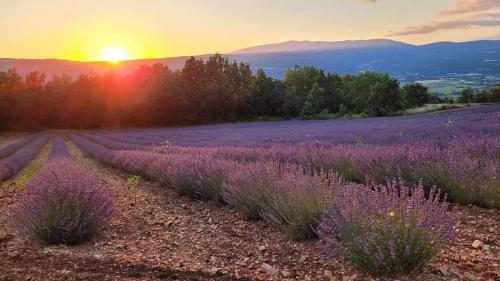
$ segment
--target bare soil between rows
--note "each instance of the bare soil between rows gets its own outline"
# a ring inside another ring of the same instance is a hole
[[[281,232],[261,221],[246,221],[232,208],[211,203],[196,202],[179,196],[173,191],[154,182],[142,180],[137,188],[129,186],[126,181],[131,175],[103,165],[83,155],[73,144],[67,143],[75,160],[83,165],[107,186],[115,204],[115,216],[101,234],[92,241],[76,247],[58,246],[43,247],[16,233],[7,223],[16,216],[11,211],[20,193],[20,189],[1,189],[0,197],[0,280],[343,280],[500,280],[499,259],[500,239],[500,212],[468,206],[460,206],[461,219],[459,225],[460,231],[452,247],[444,250],[421,272],[412,275],[393,278],[374,278],[351,267],[340,255],[327,255],[317,241],[299,242],[292,241]],[[480,240],[489,247],[477,249],[472,247],[473,240]],[[265,269],[264,263],[272,266]]]

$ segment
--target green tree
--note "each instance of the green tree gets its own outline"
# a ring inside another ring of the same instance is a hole
[[[470,87],[468,87],[463,90],[462,91],[460,96],[458,100],[460,104],[461,103],[469,103],[474,102],[474,92],[472,88]]]
[[[288,71],[287,72],[283,81],[287,89],[287,92],[285,96],[284,106],[286,114],[291,117],[296,117],[301,113],[305,102],[308,95],[315,83],[323,87],[326,82],[326,76],[322,70],[319,70],[313,67],[305,67],[295,66],[295,68]]]
[[[428,88],[423,85],[419,83],[411,83],[403,86],[401,93],[401,105],[403,109],[412,108],[422,106],[430,100],[430,96],[428,92]]]
[[[326,97],[327,93],[325,90],[316,83],[315,83],[312,88],[308,93],[301,112],[301,116],[313,115],[322,111],[328,110],[327,107]]]
[[[275,81],[270,77],[268,77],[262,69],[259,69],[256,74],[253,85],[248,101],[250,113],[252,117],[261,116],[275,116],[280,114],[280,108],[283,104],[283,87],[281,82]]]

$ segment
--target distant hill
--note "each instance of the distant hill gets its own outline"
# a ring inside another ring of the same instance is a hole
[[[112,72],[122,74],[128,73],[138,68],[143,65],[151,65],[157,63],[165,64],[174,69],[182,68],[185,62],[190,57],[174,57],[172,58],[150,59],[145,59],[125,61],[118,64],[113,64],[106,62],[83,62],[66,60],[52,59],[18,59],[0,58],[0,71],[4,71],[10,68],[16,68],[17,72],[21,74],[26,74],[33,71],[39,71],[45,73],[50,76],[55,75],[64,74],[75,77],[81,74],[94,73],[103,73]]]
[[[467,74],[471,73],[490,74],[500,74],[500,39],[457,43],[447,42],[441,42],[418,46],[390,41],[364,41],[368,43],[364,48],[362,45],[363,41],[354,41],[343,43],[335,43],[333,49],[323,49],[327,44],[318,44],[322,48],[315,50],[299,50],[283,52],[273,52],[261,53],[262,50],[291,49],[299,45],[284,43],[268,47],[263,46],[245,49],[244,53],[231,54],[239,60],[248,62],[255,68],[262,68],[275,77],[282,77],[288,68],[298,65],[312,65],[328,72],[351,73],[370,70],[384,72],[396,76],[406,76],[413,75],[422,76],[443,75],[453,73]],[[258,51],[255,53],[246,53],[253,49]],[[357,46],[352,48],[348,45]]]
[[[476,87],[484,87],[500,82],[500,40],[487,40],[453,43],[455,42],[440,42],[424,45],[415,45],[384,39],[375,40],[341,41],[334,42],[294,41],[252,47],[225,54],[229,59],[249,63],[254,70],[261,68],[274,78],[282,78],[288,69],[297,65],[317,67],[327,72],[348,73],[356,73],[362,71],[377,71],[387,73],[404,81],[423,81],[427,83],[445,83],[439,89],[448,89],[448,83],[459,83]],[[41,71],[50,75],[64,73],[72,76],[92,72],[96,73],[111,72],[125,74],[142,65],[158,63],[166,64],[173,70],[181,68],[188,57],[173,57],[171,58],[147,59],[127,61],[114,65],[104,62],[82,62],[48,59],[0,59],[0,71],[15,67],[21,75],[36,70]],[[209,55],[197,56],[205,58]]]
[[[384,48],[388,47],[405,46],[411,46],[408,44],[392,40],[380,39],[376,39],[372,40],[364,40],[332,41],[293,41],[295,40],[279,43],[258,46],[242,49],[234,52],[231,54],[268,53],[304,52],[311,51],[326,51],[348,49]]]

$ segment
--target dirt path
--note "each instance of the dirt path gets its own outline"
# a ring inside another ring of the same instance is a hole
[[[77,247],[53,246],[44,248],[17,237],[10,230],[4,239],[0,236],[0,280],[16,280],[30,277],[34,280],[236,280],[340,280],[387,280],[367,276],[352,268],[338,256],[326,256],[317,242],[293,242],[283,234],[263,222],[246,222],[232,209],[226,206],[191,201],[156,183],[142,180],[138,187],[130,187],[127,182],[130,175],[100,164],[85,156],[72,144],[68,143],[73,157],[106,184],[115,203],[116,213],[108,227],[93,241]],[[496,225],[500,220],[499,212],[469,207],[462,207],[462,231],[453,247],[437,256],[424,271],[417,275],[390,280],[498,280],[499,234]],[[489,246],[481,249],[474,249],[470,246],[476,238]],[[2,207],[2,227],[7,216]],[[10,201],[16,199],[9,194]]]

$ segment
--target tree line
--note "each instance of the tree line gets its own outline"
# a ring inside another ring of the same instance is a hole
[[[500,84],[489,90],[484,90],[476,91],[470,87],[468,87],[462,90],[458,99],[458,103],[475,103],[496,102],[500,102]]]
[[[420,106],[425,103],[442,101],[429,94],[427,88],[417,83],[407,84],[401,87],[399,81],[385,74],[372,72],[343,75],[324,72],[313,67],[296,67],[288,71],[283,80],[273,79],[260,70],[253,74],[248,64],[232,62],[220,55],[213,55],[205,61],[191,57],[182,69],[174,71],[163,65],[143,66],[127,75],[105,74],[85,74],[73,79],[65,74],[48,79],[44,73],[34,72],[22,77],[13,69],[0,73],[0,130],[11,130],[76,129],[90,129],[106,127],[145,127],[209,123],[255,119],[264,116],[286,118],[317,118],[357,114],[365,116],[385,116],[393,114],[399,110]]]

